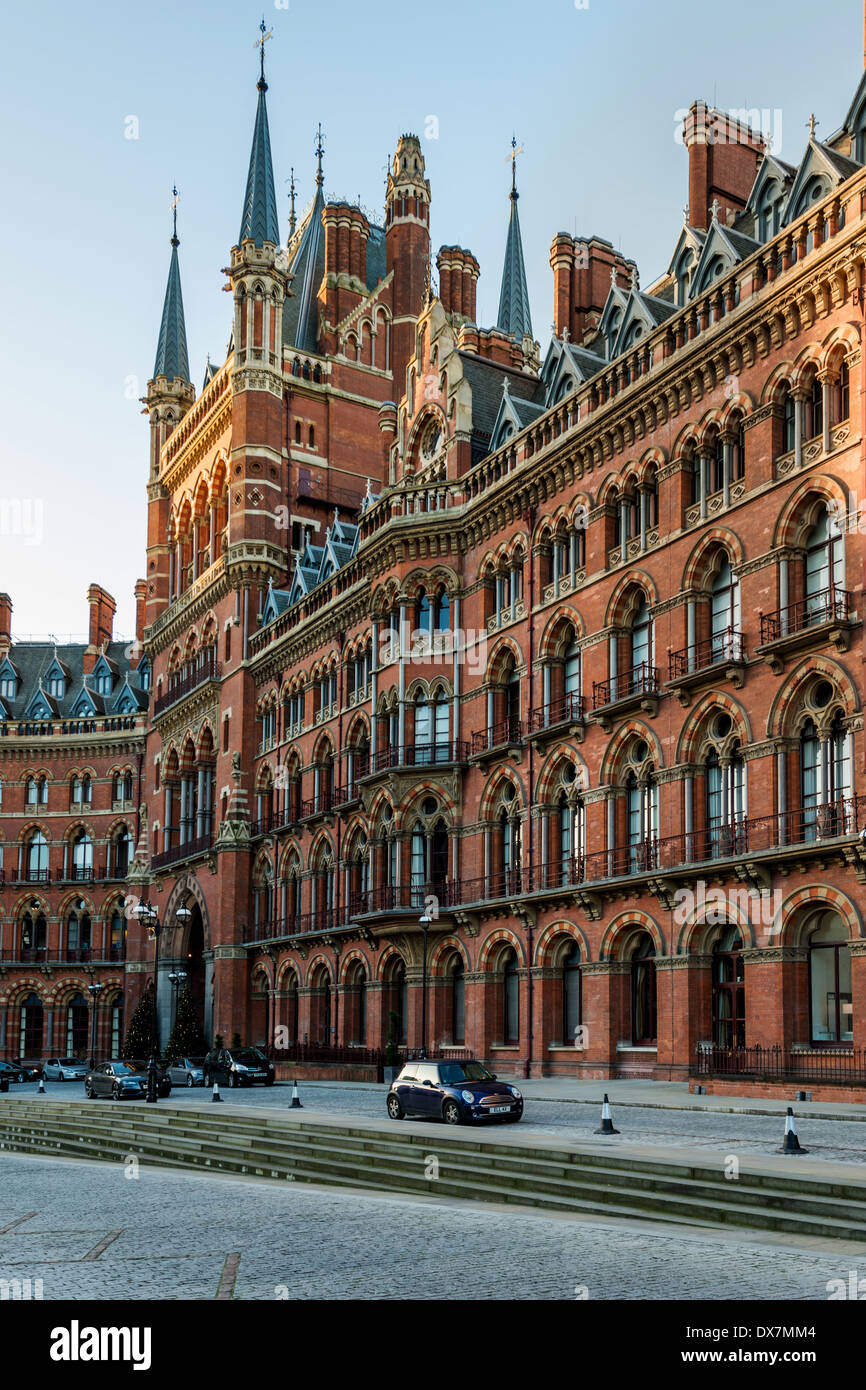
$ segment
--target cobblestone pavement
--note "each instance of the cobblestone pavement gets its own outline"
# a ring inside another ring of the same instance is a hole
[[[629,1106],[618,1111],[613,1105],[614,1122],[621,1135],[610,1140],[612,1147],[639,1144],[698,1147],[715,1156],[773,1153],[781,1144],[784,1128],[784,1117]],[[808,1105],[796,1109],[799,1139],[811,1158],[866,1165],[866,1124],[858,1120],[822,1120],[809,1118]],[[594,1105],[527,1100],[523,1122],[508,1132],[526,1135],[566,1136],[575,1140],[589,1138],[599,1123],[600,1109]],[[308,1108],[349,1117],[384,1118],[387,1087],[353,1087],[351,1083],[302,1083],[301,1098]],[[259,1087],[235,1091],[222,1088],[222,1099],[228,1104],[285,1109],[290,1102],[291,1085],[283,1083],[270,1088]],[[49,1084],[46,1099],[84,1099],[83,1083]],[[210,1096],[200,1088],[176,1088],[171,1094],[171,1103],[204,1103]],[[34,1098],[34,1085],[15,1086],[8,1094],[14,1098]],[[109,1101],[93,1101],[92,1105],[111,1105]]]
[[[841,1278],[847,1286],[852,1268],[866,1274],[866,1251],[828,1252],[818,1240],[794,1242],[738,1232],[685,1231],[659,1224],[534,1215],[473,1205],[275,1185],[141,1167],[137,1180],[125,1178],[123,1166],[5,1154],[0,1157],[0,1280],[29,1279],[36,1296],[51,1299],[273,1300],[416,1299],[433,1290],[440,1299],[505,1300],[644,1299],[827,1300],[827,1281]]]

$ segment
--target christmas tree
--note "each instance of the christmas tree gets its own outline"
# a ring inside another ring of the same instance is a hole
[[[199,1017],[188,986],[180,993],[175,1024],[165,1051],[166,1060],[173,1061],[179,1058],[201,1056],[208,1050]]]
[[[149,985],[133,1014],[129,1024],[121,1055],[125,1058],[149,1058],[152,1045],[153,1011],[153,987]]]

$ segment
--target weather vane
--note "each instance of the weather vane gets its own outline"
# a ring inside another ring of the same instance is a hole
[[[515,135],[513,134],[511,144],[511,153],[506,158],[512,162],[512,196],[517,196],[516,183],[516,157],[525,151],[522,145],[518,146]]]
[[[180,243],[177,237],[177,206],[179,195],[175,184],[172,189],[173,199],[170,208],[173,214],[173,234],[171,243],[174,247]]]
[[[261,35],[260,39],[255,42],[254,47],[260,48],[260,80],[259,85],[266,91],[266,85],[264,77],[264,45],[272,36],[274,30],[267,30],[263,16],[259,27]]]
[[[320,121],[317,127],[317,133],[315,153],[317,160],[317,173],[316,180],[318,187],[323,184],[322,160],[323,156],[323,133]]]

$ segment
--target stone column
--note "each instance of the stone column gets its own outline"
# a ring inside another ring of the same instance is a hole
[[[683,955],[656,958],[657,1002],[657,1065],[690,1069],[695,1063],[697,1044],[711,1038],[711,955]]]
[[[849,942],[849,950],[851,958],[853,1019],[853,1047],[862,1048],[866,1042],[866,937]]]

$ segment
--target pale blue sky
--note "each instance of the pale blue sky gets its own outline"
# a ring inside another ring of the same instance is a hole
[[[117,597],[119,632],[133,632],[133,582],[143,572],[148,431],[138,403],[152,368],[168,262],[172,180],[179,186],[180,257],[192,375],[198,390],[208,350],[221,363],[229,333],[230,303],[220,274],[238,231],[254,113],[259,6],[242,0],[48,3],[6,9],[2,21],[2,177],[8,200],[2,226],[4,309],[0,363],[4,391],[0,501],[22,500],[25,534],[0,534],[0,588],[13,596],[15,633],[84,633],[87,621],[86,588],[97,580]],[[824,138],[840,126],[861,70],[862,10],[856,0],[731,0],[712,8],[678,0],[590,0],[586,9],[569,0],[440,0],[429,6],[400,0],[271,0],[263,12],[275,35],[266,47],[270,126],[283,236],[287,225],[287,178],[294,164],[301,210],[312,189],[315,123],[326,130],[326,192],[381,208],[385,160],[401,130],[423,133],[436,116],[439,138],[422,140],[432,187],[432,242],[467,245],[480,260],[478,321],[490,325],[496,313],[508,212],[508,148],[513,129],[526,149],[519,162],[520,211],[535,334],[546,347],[552,315],[551,238],[559,229],[604,235],[638,261],[644,285],[666,268],[687,198],[687,155],[674,139],[675,113],[699,96],[720,106],[767,109],[783,158],[798,162],[812,109]],[[127,117],[137,118],[139,139],[126,139]]]

